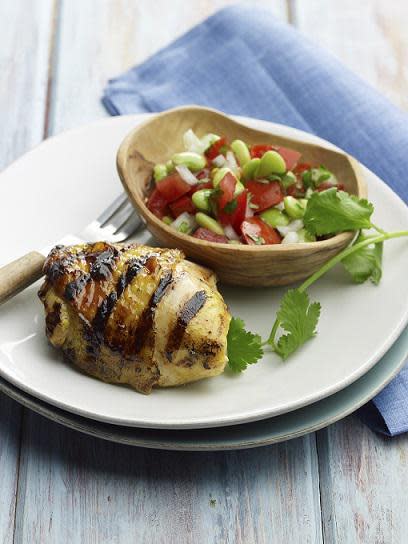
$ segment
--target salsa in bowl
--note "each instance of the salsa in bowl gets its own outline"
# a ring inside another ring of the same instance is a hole
[[[327,189],[345,195],[341,189],[359,197],[366,197],[366,187],[357,161],[342,152],[307,142],[284,137],[278,128],[273,134],[252,128],[214,110],[197,106],[188,106],[167,111],[153,117],[133,130],[121,143],[117,156],[118,173],[131,200],[152,234],[166,247],[180,248],[190,258],[213,269],[222,281],[230,284],[252,286],[286,285],[307,277],[352,241],[354,232],[346,232],[322,239],[298,241],[305,232],[303,224],[307,208],[315,195],[322,194],[323,183],[337,185]],[[245,164],[241,167],[239,157],[234,156],[239,170],[235,173],[231,164],[208,167],[208,151],[221,137],[230,144],[213,158],[223,155],[225,162],[233,142],[242,141],[247,147],[251,160],[272,157],[268,152],[273,150],[285,160],[285,174],[276,174],[279,179],[265,179],[275,173],[265,175],[243,180]],[[197,153],[185,150],[184,140],[192,136],[190,128],[199,142],[211,133],[219,136],[199,155],[205,157],[206,163],[195,169],[186,165],[184,153]],[[246,241],[242,231],[242,222],[249,220],[273,233],[275,243],[263,243],[270,239],[258,232],[250,231]],[[218,186],[222,182],[234,187],[231,206],[219,202],[221,193]],[[262,192],[256,193],[256,189],[262,185],[278,196],[279,201],[264,200]],[[218,222],[222,228],[222,239],[214,240],[215,231],[208,228],[208,220]],[[300,164],[312,166],[305,171],[312,171],[311,192],[301,170]],[[191,185],[184,178],[189,175],[185,170],[182,177],[176,166],[185,166],[199,182],[191,179]],[[284,185],[288,180],[283,179],[290,171],[296,178],[296,183]],[[292,151],[292,164],[286,162],[283,149]],[[282,243],[289,231],[297,233],[297,242],[290,242],[291,235]],[[234,219],[234,226],[218,215],[219,211]],[[261,202],[263,209],[250,207],[255,192],[255,207]],[[194,194],[204,190],[210,193],[201,193],[202,203]],[[244,217],[241,199],[246,198]],[[270,147],[256,149],[257,144]],[[204,208],[209,202],[210,212]],[[293,217],[296,213],[303,216],[298,218]],[[305,184],[302,191],[300,179]],[[290,227],[285,234],[284,226]],[[288,223],[279,225],[275,221]]]
[[[310,199],[314,193],[330,189],[344,191],[344,185],[323,165],[306,163],[298,150],[275,145],[260,143],[249,145],[238,138],[231,142],[224,136],[208,133],[199,138],[191,128],[183,134],[184,149],[174,154],[164,163],[156,163],[153,170],[152,189],[146,201],[147,208],[166,224],[182,233],[190,235],[198,239],[216,243],[259,245],[308,243],[317,241],[316,236],[305,228],[303,219]]]

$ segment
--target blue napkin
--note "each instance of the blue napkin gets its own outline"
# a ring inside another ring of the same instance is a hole
[[[114,115],[158,111],[184,104],[198,104],[213,107],[232,114],[239,114],[289,125],[318,135],[332,142],[352,154],[382,178],[407,202],[408,186],[405,181],[408,151],[408,117],[328,54],[311,43],[294,29],[276,20],[270,11],[247,5],[237,5],[221,10],[140,65],[109,81],[102,100],[108,112]],[[391,436],[408,431],[408,370],[406,369],[374,399],[363,415],[369,426]]]

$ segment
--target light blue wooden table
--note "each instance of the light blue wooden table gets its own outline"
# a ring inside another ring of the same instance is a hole
[[[408,437],[387,440],[368,431],[354,416],[315,434],[280,445],[241,452],[210,454],[156,452],[111,444],[70,431],[24,409],[4,396],[0,396],[0,543],[52,544],[129,543],[246,543],[403,543],[408,541]],[[5,166],[46,137],[105,115],[98,99],[106,79],[139,61],[228,1],[156,0],[2,0],[0,4],[0,166]],[[408,107],[408,80],[406,75],[408,6],[405,1],[367,0],[347,0],[338,3],[328,0],[259,0],[272,8],[278,17],[288,20],[333,52],[404,108]]]

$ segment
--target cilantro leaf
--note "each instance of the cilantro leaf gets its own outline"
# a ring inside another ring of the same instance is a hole
[[[317,168],[312,168],[303,172],[302,176],[303,186],[307,189],[309,188],[314,189],[319,185],[324,182],[335,177],[325,166],[321,165]]]
[[[306,189],[310,188],[314,189],[314,185],[312,177],[312,171],[310,170],[308,170],[303,173],[302,178],[303,184],[305,188]]]
[[[228,214],[232,214],[236,209],[238,204],[238,202],[236,198],[233,199],[224,206],[224,212]]]
[[[269,342],[274,348],[275,352],[285,360],[294,352],[308,340],[315,336],[316,332],[316,327],[319,319],[321,307],[319,302],[310,303],[308,294],[295,289],[291,289],[287,291],[282,300],[277,315],[277,321],[282,329],[288,333],[281,335],[275,344],[274,338],[269,338]]]
[[[245,330],[245,324],[242,319],[233,317],[231,320],[227,337],[228,366],[235,372],[241,372],[246,369],[248,364],[252,364],[257,363],[259,359],[263,356],[262,341],[260,335],[254,334]]]
[[[320,175],[317,180],[316,183],[317,186],[324,182],[328,180],[332,177],[332,174],[329,172],[328,172]]]
[[[310,233],[317,235],[334,234],[346,231],[367,228],[371,227],[370,218],[374,210],[373,205],[365,199],[360,199],[355,196],[333,188],[322,192],[313,193],[310,199],[303,219],[305,226]]]
[[[383,242],[366,246],[347,256],[341,261],[347,271],[351,276],[353,281],[356,283],[363,283],[369,279],[376,285],[380,282],[382,274],[382,266]],[[373,237],[360,234],[353,245]]]

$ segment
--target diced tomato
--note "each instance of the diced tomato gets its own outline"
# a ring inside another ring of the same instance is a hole
[[[216,141],[206,150],[205,154],[208,160],[211,161],[219,155],[221,154],[221,148],[227,145],[227,141],[225,137],[222,137]]]
[[[281,237],[277,230],[268,225],[258,217],[251,217],[253,218],[248,218],[242,223],[241,228],[244,239],[247,244],[252,245],[277,244],[281,243]]]
[[[251,158],[261,158],[264,154],[267,151],[276,149],[271,145],[261,144],[257,144],[252,146],[251,145],[250,152]]]
[[[203,183],[197,184],[191,187],[189,192],[188,195],[190,195],[190,196],[196,192],[197,191],[203,189],[212,189],[213,187],[213,186],[212,182],[207,182]]]
[[[157,189],[161,194],[167,202],[172,202],[176,200],[182,196],[190,191],[191,186],[183,180],[177,172],[176,172],[169,175],[158,182],[156,186]]]
[[[283,200],[284,196],[280,183],[277,181],[273,181],[266,184],[255,181],[248,181],[246,184],[246,188],[251,195],[251,203],[257,206],[256,212],[258,212],[268,208],[274,206]]]
[[[218,197],[217,208],[217,216],[222,225],[232,225],[236,232],[240,233],[240,226],[245,217],[246,206],[247,202],[247,193],[245,190],[235,197],[234,194],[237,181],[235,177],[231,173],[227,173],[220,182],[219,186],[220,194]]]
[[[301,153],[295,150],[289,148],[281,147],[275,147],[276,151],[282,156],[285,161],[287,170],[293,170],[296,166],[301,156]]]
[[[205,168],[201,170],[200,171],[195,173],[196,178],[200,180],[204,178],[209,178],[210,174],[210,170],[207,168]]]
[[[300,176],[306,171],[311,169],[312,167],[313,166],[309,163],[298,163],[293,169],[293,173]]]
[[[335,184],[328,182],[323,182],[317,186],[316,189],[317,192],[321,192],[328,189],[333,188],[337,188],[337,190],[342,191],[344,191],[344,185],[342,184]]]
[[[233,200],[236,183],[237,181],[234,175],[228,172],[222,179],[219,184],[219,188],[221,192],[218,202],[220,212],[224,210],[225,206]]]
[[[168,209],[167,205],[167,201],[159,191],[156,187],[149,197],[147,202],[147,206],[150,211],[160,219],[167,214]]]
[[[193,237],[211,242],[222,243],[228,243],[228,238],[225,236],[217,234],[207,229],[200,227],[194,232]]]
[[[270,145],[266,144],[257,144],[250,147],[250,153],[252,158],[261,158],[266,151],[273,150],[277,151],[281,155],[285,161],[287,170],[293,170],[297,164],[301,156],[301,153],[292,149],[283,147]]]
[[[195,213],[196,209],[190,197],[185,195],[175,201],[169,204],[170,209],[174,218],[176,218],[183,213],[187,212],[191,214]]]
[[[305,195],[305,190],[304,186],[302,182],[298,182],[291,185],[286,189],[286,194],[289,196],[293,196],[297,198],[301,198]]]
[[[231,225],[239,235],[241,231],[241,225],[244,220],[246,215],[247,201],[247,192],[243,191],[232,200],[237,203],[232,212],[228,213],[225,211],[220,211],[218,214],[218,218],[222,225]]]

